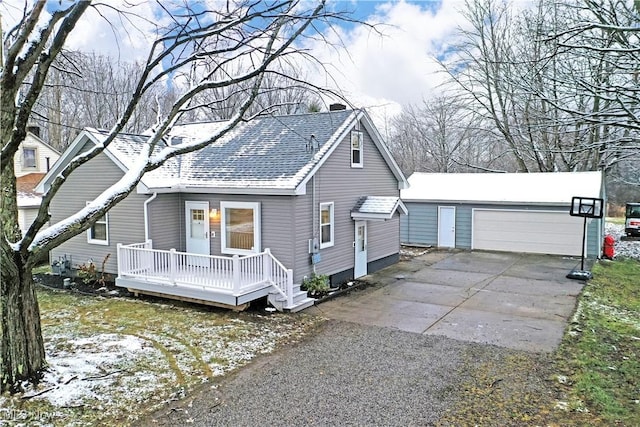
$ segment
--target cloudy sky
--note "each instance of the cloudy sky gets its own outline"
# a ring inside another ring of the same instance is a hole
[[[430,95],[443,79],[434,60],[446,50],[458,25],[462,24],[459,11],[464,5],[463,0],[419,1],[338,0],[332,2],[331,8],[352,10],[356,19],[377,25],[381,35],[362,25],[344,25],[334,28],[328,36],[332,40],[339,40],[344,47],[340,49],[327,49],[326,45],[309,46],[318,60],[331,66],[332,76],[343,93],[358,107],[368,107],[381,120],[397,113],[404,104],[419,102]],[[156,14],[153,9],[154,2],[136,2],[136,13],[148,17],[149,22],[137,21],[137,29],[124,33],[118,26],[118,21],[111,19],[111,24],[103,17],[92,11],[72,32],[69,48],[87,51],[94,51],[125,60],[141,59],[148,50],[148,40],[144,33],[153,27]],[[23,0],[0,0],[0,10],[5,30],[21,15]],[[115,4],[116,0],[106,2]]]
[[[365,26],[353,26],[341,28],[341,39],[345,45],[345,52],[339,52],[319,47],[315,53],[327,63],[336,64],[334,73],[342,89],[356,105],[376,110],[375,115],[390,116],[397,113],[402,105],[419,102],[431,95],[444,78],[434,58],[442,56],[453,39],[457,27],[463,24],[459,11],[464,4],[463,0],[423,1],[368,1],[351,1],[357,18],[372,24],[380,24],[377,28],[384,34],[380,35]]]

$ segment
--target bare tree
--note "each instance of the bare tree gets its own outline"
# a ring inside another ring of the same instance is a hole
[[[456,47],[458,54],[453,62],[441,64],[451,77],[467,94],[476,106],[481,107],[480,114],[491,122],[509,148],[518,170],[529,171],[528,161],[513,114],[515,91],[510,79],[505,78],[513,75],[513,54],[511,44],[513,39],[510,10],[505,4],[498,4],[492,0],[466,1],[464,14],[470,25],[470,29],[460,31],[461,41]]]
[[[93,9],[103,16],[113,12],[111,5],[82,1],[57,5],[36,1],[26,6],[21,21],[5,34],[3,66],[0,82],[0,133],[2,196],[0,203],[1,236],[0,307],[2,322],[0,341],[0,390],[13,390],[21,380],[37,381],[45,365],[45,355],[40,325],[39,310],[32,278],[32,268],[47,257],[48,252],[62,242],[84,231],[131,192],[144,174],[159,167],[168,159],[202,148],[225,135],[241,121],[251,118],[248,113],[261,93],[264,75],[281,61],[300,53],[293,44],[298,38],[309,36],[314,30],[312,23],[322,19],[329,24],[340,15],[325,10],[324,1],[275,0],[266,2],[230,1],[213,10],[203,3],[194,8],[159,1],[157,6],[169,23],[156,28],[156,36],[116,120],[103,143],[71,160],[53,181],[43,199],[37,218],[22,237],[18,227],[13,156],[26,134],[26,126],[41,95],[54,62],[62,54],[69,35],[77,24]],[[77,213],[49,227],[45,226],[49,218],[48,209],[52,199],[70,174],[103,151],[134,119],[144,97],[168,81],[174,82],[175,100],[165,111],[160,109],[143,151],[122,179]],[[250,89],[242,92],[237,108],[226,125],[216,133],[198,140],[167,146],[162,140],[182,114],[213,107],[219,100],[213,92],[222,88],[234,88],[239,86]],[[219,65],[238,72],[221,77],[216,68],[197,72],[198,78],[187,85],[181,84],[180,77],[198,67],[202,58],[214,58]],[[134,23],[138,17],[129,10],[118,11],[120,22]],[[45,6],[54,8],[48,16]],[[242,63],[242,67],[232,67],[233,63]]]
[[[309,86],[301,70],[285,62],[279,64],[271,70],[267,70],[263,76],[262,89],[248,113],[255,114],[262,112],[272,114],[289,114],[306,112],[311,104],[320,102],[316,89]],[[201,120],[225,120],[232,117],[248,93],[252,90],[250,82],[230,87],[216,88],[208,93],[200,95],[194,98],[194,102],[208,107],[184,115],[182,119],[190,121]],[[207,57],[202,65],[204,70],[212,73],[218,78],[223,79],[241,72],[245,65],[240,63],[234,63],[225,67],[212,63]],[[197,74],[203,70],[197,70],[187,77],[189,82],[196,81],[200,78]]]
[[[556,2],[552,0],[538,0],[534,7],[515,14],[510,5],[490,0],[470,0],[464,13],[471,28],[461,32],[464,41],[459,44],[456,60],[443,65],[451,77],[472,99],[478,111],[490,120],[509,150],[519,171],[543,171],[614,170],[617,163],[638,158],[638,123],[640,94],[637,69],[640,57],[638,22],[638,9],[631,2],[617,1]]]
[[[636,185],[640,185],[640,125],[640,77],[638,71],[640,60],[640,3],[629,1],[589,1],[564,3],[560,6],[565,25],[549,28],[539,36],[560,55],[570,56],[570,61],[562,61],[566,64],[583,64],[582,67],[571,67],[570,82],[560,76],[552,80],[554,84],[564,86],[563,97],[552,97],[541,91],[536,94],[550,103],[558,110],[571,115],[577,121],[590,129],[590,137],[579,148],[594,160],[594,166],[619,175],[618,179]],[[572,100],[577,97],[587,102],[577,103]]]
[[[33,108],[31,121],[41,126],[43,138],[51,145],[63,151],[87,123],[98,129],[108,129],[114,126],[127,106],[129,96],[135,89],[135,84],[143,70],[143,65],[133,62],[118,62],[106,56],[95,53],[88,54],[76,51],[63,51],[53,63],[41,93]],[[140,133],[151,126],[156,121],[158,110],[158,102],[163,102],[170,98],[170,89],[155,85],[142,95],[137,107],[123,129],[128,132]]]
[[[452,79],[464,90],[475,105],[476,110],[490,122],[498,137],[505,143],[514,162],[516,170],[523,171],[591,170],[598,167],[600,158],[591,151],[599,148],[593,144],[595,128],[588,122],[578,119],[567,109],[557,108],[559,100],[576,108],[589,106],[595,99],[582,92],[576,93],[573,80],[580,69],[592,78],[608,78],[598,63],[582,61],[573,56],[570,50],[559,51],[557,47],[545,42],[541,35],[550,28],[565,27],[569,18],[556,2],[540,0],[535,8],[515,14],[510,5],[492,0],[470,0],[464,13],[470,28],[461,32],[462,39],[456,60],[442,64]],[[592,108],[602,107],[594,104]]]
[[[408,106],[392,122],[393,131],[390,140],[390,146],[403,171],[410,174],[415,171],[438,172],[458,172],[496,167],[496,153],[500,151],[497,147],[489,147],[496,138],[481,129],[479,117],[468,108],[466,102],[459,97],[449,94],[424,100],[420,106]]]

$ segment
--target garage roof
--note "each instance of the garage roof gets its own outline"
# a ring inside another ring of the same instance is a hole
[[[401,197],[403,201],[437,201],[490,203],[505,204],[509,203],[528,204],[570,205],[573,196],[601,198],[602,174],[599,170],[595,172],[562,172],[528,173],[425,173],[416,172],[408,178],[410,188],[401,190]]]

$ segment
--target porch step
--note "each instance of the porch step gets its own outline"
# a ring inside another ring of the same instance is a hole
[[[294,313],[302,310],[312,306],[315,304],[316,300],[313,298],[308,298],[308,297],[303,300],[299,302],[291,308],[284,308],[284,311]]]
[[[299,291],[299,285],[294,285],[293,303],[291,306],[287,306],[286,298],[276,291],[269,293],[268,300],[277,310],[281,311],[296,312],[315,304],[315,299],[307,297],[307,291]]]
[[[295,289],[294,288],[293,300],[293,304],[295,305],[300,302],[301,302],[307,298],[307,292],[305,291],[299,291],[301,290],[295,291]],[[272,296],[275,301],[279,302],[286,303],[286,298],[279,293],[277,292],[272,292],[271,291],[270,296]]]

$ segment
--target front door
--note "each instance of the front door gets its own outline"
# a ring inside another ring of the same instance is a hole
[[[367,230],[366,221],[357,221],[355,224],[355,255],[354,274],[354,278],[358,278],[367,274]]]
[[[455,207],[440,206],[438,209],[438,247],[452,248],[455,247]]]
[[[208,214],[209,210],[209,206],[208,202],[185,201],[186,237],[186,252],[205,255],[210,255],[209,230],[209,219]]]

